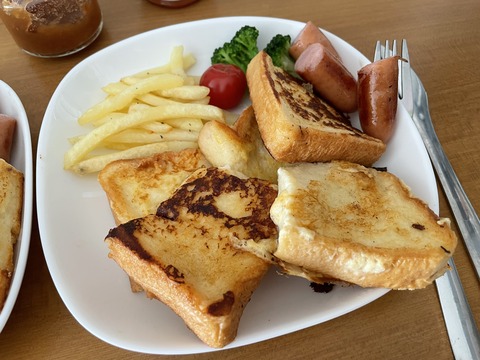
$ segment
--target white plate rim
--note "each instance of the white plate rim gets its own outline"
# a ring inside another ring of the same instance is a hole
[[[41,211],[43,208],[42,203],[45,199],[45,185],[43,177],[46,163],[44,156],[48,151],[47,142],[48,134],[45,126],[51,122],[51,114],[54,110],[54,104],[66,82],[87,66],[92,66],[97,59],[115,49],[128,46],[145,37],[153,37],[157,34],[170,30],[171,31],[181,29],[186,26],[201,26],[207,24],[244,24],[287,24],[291,26],[299,26],[303,23],[297,21],[267,17],[245,16],[241,17],[223,17],[194,21],[170,26],[153,30],[133,36],[110,46],[85,59],[71,70],[58,86],[46,111],[40,134],[37,155],[37,203],[40,234],[45,255],[52,277],[59,293],[67,307],[80,324],[96,336],[109,343],[119,347],[134,351],[159,354],[184,354],[215,351],[201,344],[192,348],[180,349],[175,349],[141,345],[120,340],[113,335],[100,331],[93,325],[84,319],[71,303],[71,300],[60,282],[58,275],[59,268],[51,251],[51,234],[44,226],[44,217]],[[432,191],[426,201],[434,211],[438,213],[438,198],[436,194],[436,184],[432,169],[422,142],[416,128],[412,134],[413,140],[419,147],[419,157],[427,166],[425,173]],[[241,346],[264,340],[314,325],[319,323],[313,321],[308,323],[292,324],[287,331],[281,330],[272,331],[271,335],[251,341],[235,341],[225,348]],[[369,63],[368,59],[343,40],[329,32],[325,31],[332,40],[342,43],[344,47],[359,54],[359,63],[364,64]],[[388,290],[382,289],[374,289],[378,291],[366,303],[359,303],[346,309],[346,313],[366,304],[385,294]],[[400,104],[398,113],[401,118],[409,117],[404,108]],[[323,320],[326,321],[341,315],[337,314]]]
[[[30,244],[33,204],[33,161],[31,137],[30,129],[27,115],[21,100],[13,89],[6,83],[0,80],[0,113],[11,116],[17,120],[17,124],[12,149],[11,164],[24,173],[24,194],[22,215],[21,230],[14,251],[14,270],[9,291],[3,308],[0,314],[0,333],[2,332],[10,316],[16,301],[22,284],[27,262]]]

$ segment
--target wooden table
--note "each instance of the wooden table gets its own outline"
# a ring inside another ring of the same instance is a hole
[[[50,97],[63,76],[82,59],[111,44],[144,31],[176,23],[221,16],[254,15],[286,18],[305,22],[311,20],[344,39],[370,58],[376,39],[408,39],[412,63],[428,91],[432,116],[440,139],[475,208],[480,211],[480,74],[480,2],[476,0],[413,0],[393,1],[371,0],[358,1],[278,0],[204,0],[184,9],[167,9],[155,6],[144,0],[100,0],[104,16],[104,30],[96,42],[84,51],[69,57],[52,60],[30,57],[19,50],[4,27],[0,23],[0,78],[14,88],[24,103],[30,122],[33,145],[35,150],[44,113]],[[161,359],[434,359],[452,359],[452,355],[435,286],[413,291],[393,291],[367,306],[334,320],[287,335],[241,348],[211,353],[186,356],[165,356]],[[12,314],[0,336],[0,356],[2,360],[19,358],[36,359],[70,358],[75,359],[146,359],[154,356],[129,352],[112,346],[96,338],[79,325],[63,304],[50,277],[43,255],[37,225],[34,220],[28,264],[20,293]],[[455,260],[476,319],[480,321],[480,286],[464,247],[460,242]],[[440,216],[453,216],[440,190]]]

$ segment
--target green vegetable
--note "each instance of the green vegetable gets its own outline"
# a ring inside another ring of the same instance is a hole
[[[215,49],[211,60],[212,64],[222,63],[236,65],[245,72],[250,61],[259,51],[257,43],[259,33],[258,29],[252,26],[246,25],[238,30],[230,42],[225,43],[222,47]],[[294,69],[294,60],[289,54],[289,50],[291,43],[291,37],[288,35],[276,34],[270,41],[265,48],[266,53],[271,57],[274,65],[280,67],[292,75],[298,77]]]
[[[254,27],[247,25],[238,30],[230,42],[225,43],[222,47],[215,49],[215,50],[211,59],[212,64],[221,63],[235,65],[239,67],[245,72],[250,61],[259,51],[258,49],[257,40],[260,32]]]
[[[267,45],[264,50],[272,59],[273,64],[278,67],[280,67],[292,75],[298,77],[295,71],[294,66],[295,62],[289,53],[289,49],[291,44],[291,36],[287,35],[276,34],[270,41]]]

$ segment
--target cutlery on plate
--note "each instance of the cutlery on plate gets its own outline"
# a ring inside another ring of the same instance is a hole
[[[420,134],[444,190],[461,233],[479,278],[480,278],[480,221],[442,148],[438,138],[434,130],[432,121],[429,113],[427,93],[416,73],[411,68],[406,40],[402,40],[402,47],[401,56],[405,61],[400,61],[399,72],[399,97],[412,118]],[[452,257],[449,262],[451,270],[435,281],[453,353],[456,359],[480,359],[480,335]],[[378,40],[375,49],[374,61],[397,54],[397,44],[394,39],[391,50],[387,40],[383,46]]]

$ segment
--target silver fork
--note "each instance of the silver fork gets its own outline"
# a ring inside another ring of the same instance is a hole
[[[429,112],[427,95],[422,83],[416,74],[411,68],[406,40],[402,40],[402,51],[401,56],[405,61],[400,61],[399,72],[399,96],[408,112],[411,116],[422,138],[449,202],[477,273],[480,278],[480,222],[478,217],[463,189],[452,167],[442,148],[434,129]],[[451,269],[443,276],[436,280],[436,283],[448,333],[454,356],[458,359],[480,359],[480,334],[477,327],[457,271],[452,257],[449,262]],[[391,49],[387,40],[383,46],[378,40],[375,49],[374,61],[390,56],[397,55],[397,43],[394,39]]]

